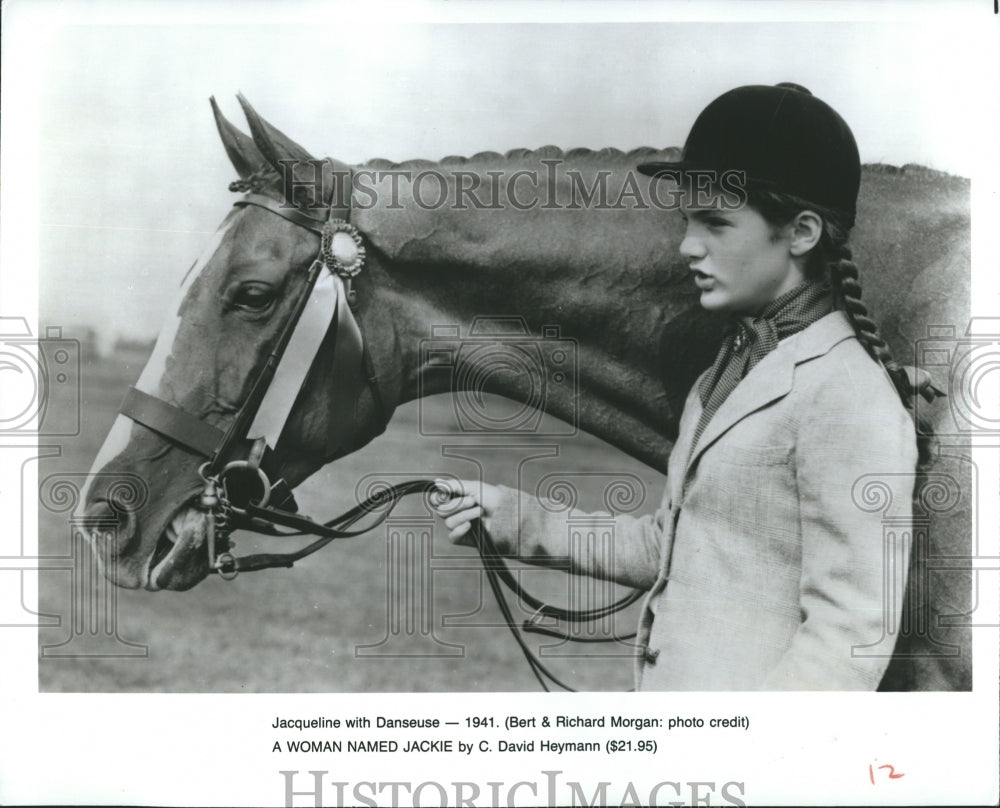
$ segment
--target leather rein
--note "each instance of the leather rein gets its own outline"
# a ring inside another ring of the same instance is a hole
[[[331,326],[337,328],[334,363],[336,372],[339,354],[351,353],[373,398],[382,429],[389,419],[369,351],[351,311],[356,303],[351,283],[363,266],[365,253],[358,231],[349,224],[350,207],[330,206],[323,220],[259,193],[249,193],[233,204],[260,207],[320,236],[320,252],[310,267],[304,289],[248,395],[225,432],[173,404],[134,387],[127,393],[119,412],[175,443],[207,459],[198,470],[204,484],[196,505],[207,515],[206,541],[210,570],[229,581],[240,573],[289,566],[339,539],[361,536],[382,524],[404,495],[446,496],[432,479],[417,479],[389,486],[339,516],[322,523],[300,514],[289,486],[283,478],[276,478],[273,450],[308,367],[281,391],[281,362],[290,346],[318,347],[327,330],[311,325],[304,339],[297,330],[321,284],[333,282],[335,288]],[[636,603],[644,594],[637,589],[615,602],[595,609],[577,610],[548,605],[526,592],[504,561],[491,537],[477,518],[471,528],[492,590],[507,624],[541,686],[548,692],[547,680],[565,690],[574,690],[558,679],[529,648],[519,630],[501,583],[535,613],[519,627],[524,631],[576,642],[629,642],[636,634],[587,639],[539,624],[543,617],[576,624],[603,619]],[[237,528],[276,538],[315,536],[316,540],[298,550],[237,556],[232,552],[231,533]],[[337,249],[337,233],[354,241],[356,251],[349,250]],[[350,179],[349,167],[336,162],[333,167]],[[376,515],[365,527],[355,528],[357,522]]]

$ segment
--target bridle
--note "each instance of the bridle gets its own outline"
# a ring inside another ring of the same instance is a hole
[[[134,387],[129,389],[119,412],[205,459],[199,470],[204,486],[198,503],[208,517],[207,544],[210,569],[228,580],[241,572],[290,565],[335,539],[360,534],[300,516],[289,486],[274,471],[273,450],[324,337],[335,326],[337,343],[333,373],[338,377],[337,400],[356,399],[364,384],[370,391],[382,430],[389,420],[370,356],[352,312],[356,297],[351,284],[364,266],[365,251],[356,228],[349,224],[350,202],[338,208],[336,201],[323,210],[323,218],[252,191],[233,203],[238,207],[253,206],[270,212],[320,236],[320,248],[291,313],[238,411],[225,431],[173,404]],[[318,535],[320,540],[296,552],[237,557],[230,552],[229,534],[239,527],[270,535]],[[347,442],[351,425],[347,419],[332,419],[327,452]],[[350,182],[353,174],[348,166],[330,160],[336,172]],[[346,261],[340,240],[354,249]],[[291,528],[295,534],[282,533],[280,527]]]
[[[299,514],[290,486],[275,471],[273,450],[328,328],[336,327],[333,376],[340,381],[335,401],[352,403],[365,385],[371,394],[381,432],[390,421],[368,348],[352,312],[357,300],[351,283],[364,267],[365,249],[357,229],[350,224],[350,194],[337,194],[322,218],[253,191],[235,202],[236,207],[253,206],[264,209],[320,236],[320,250],[308,271],[305,285],[247,397],[224,432],[178,406],[132,386],[126,395],[119,412],[176,444],[205,458],[198,471],[204,484],[196,503],[206,516],[206,543],[210,570],[228,581],[243,572],[290,566],[335,540],[359,536],[382,524],[402,497],[411,494],[442,495],[435,481],[423,478],[385,487],[345,513],[323,523]],[[538,624],[545,617],[575,623],[600,620],[637,602],[643,594],[637,589],[613,604],[583,611],[547,605],[525,591],[505,563],[491,538],[477,519],[472,528],[491,588],[506,621],[538,681],[548,691],[545,678],[566,690],[571,690],[542,663],[521,636],[501,583],[535,612],[520,629],[575,642],[627,642],[636,635],[582,638]],[[274,537],[315,536],[316,540],[296,551],[235,556],[229,536],[236,528]],[[335,417],[326,450],[344,445],[349,436],[337,431],[339,425],[351,426],[350,420]],[[329,159],[337,174],[351,183],[353,174],[349,166]],[[376,518],[363,528],[352,527],[374,513]],[[336,206],[339,196],[347,196],[346,205]]]

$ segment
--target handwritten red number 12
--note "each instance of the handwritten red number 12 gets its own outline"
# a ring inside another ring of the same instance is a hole
[[[888,779],[897,779],[903,777],[904,773],[900,772],[896,773],[894,766],[887,764],[876,767],[880,770],[888,769]],[[869,770],[870,782],[875,786],[874,766],[870,763]]]

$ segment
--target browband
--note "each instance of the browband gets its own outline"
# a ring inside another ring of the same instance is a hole
[[[322,214],[318,217],[312,216],[302,208],[280,202],[266,195],[258,193],[249,193],[233,204],[237,206],[251,205],[263,208],[293,223],[321,235],[323,227],[328,220],[335,219],[349,220],[353,187],[353,171],[350,166],[327,157],[324,162],[330,165],[335,179],[330,206],[323,205],[316,208]],[[337,186],[336,181],[338,177],[346,179],[346,188]]]
[[[309,215],[297,207],[285,205],[263,194],[251,193],[234,202],[234,206],[254,206],[263,208],[297,225],[320,235],[327,218],[316,218]]]

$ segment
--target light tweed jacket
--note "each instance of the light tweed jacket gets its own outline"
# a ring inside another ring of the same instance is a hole
[[[871,690],[877,687],[889,660],[863,651],[897,630],[909,547],[883,540],[883,510],[861,508],[855,482],[870,474],[888,486],[895,504],[896,532],[908,534],[916,458],[915,429],[883,369],[864,352],[843,312],[834,312],[780,343],[741,382],[712,418],[692,454],[691,441],[701,410],[696,384],[688,397],[668,467],[668,480],[660,510],[644,517],[617,516],[612,554],[586,544],[569,560],[574,571],[649,589],[640,617],[636,688],[656,690]],[[490,530],[503,552],[518,553],[537,564],[567,554],[565,517],[543,509],[535,498],[504,487]],[[887,569],[901,571],[890,584]]]

